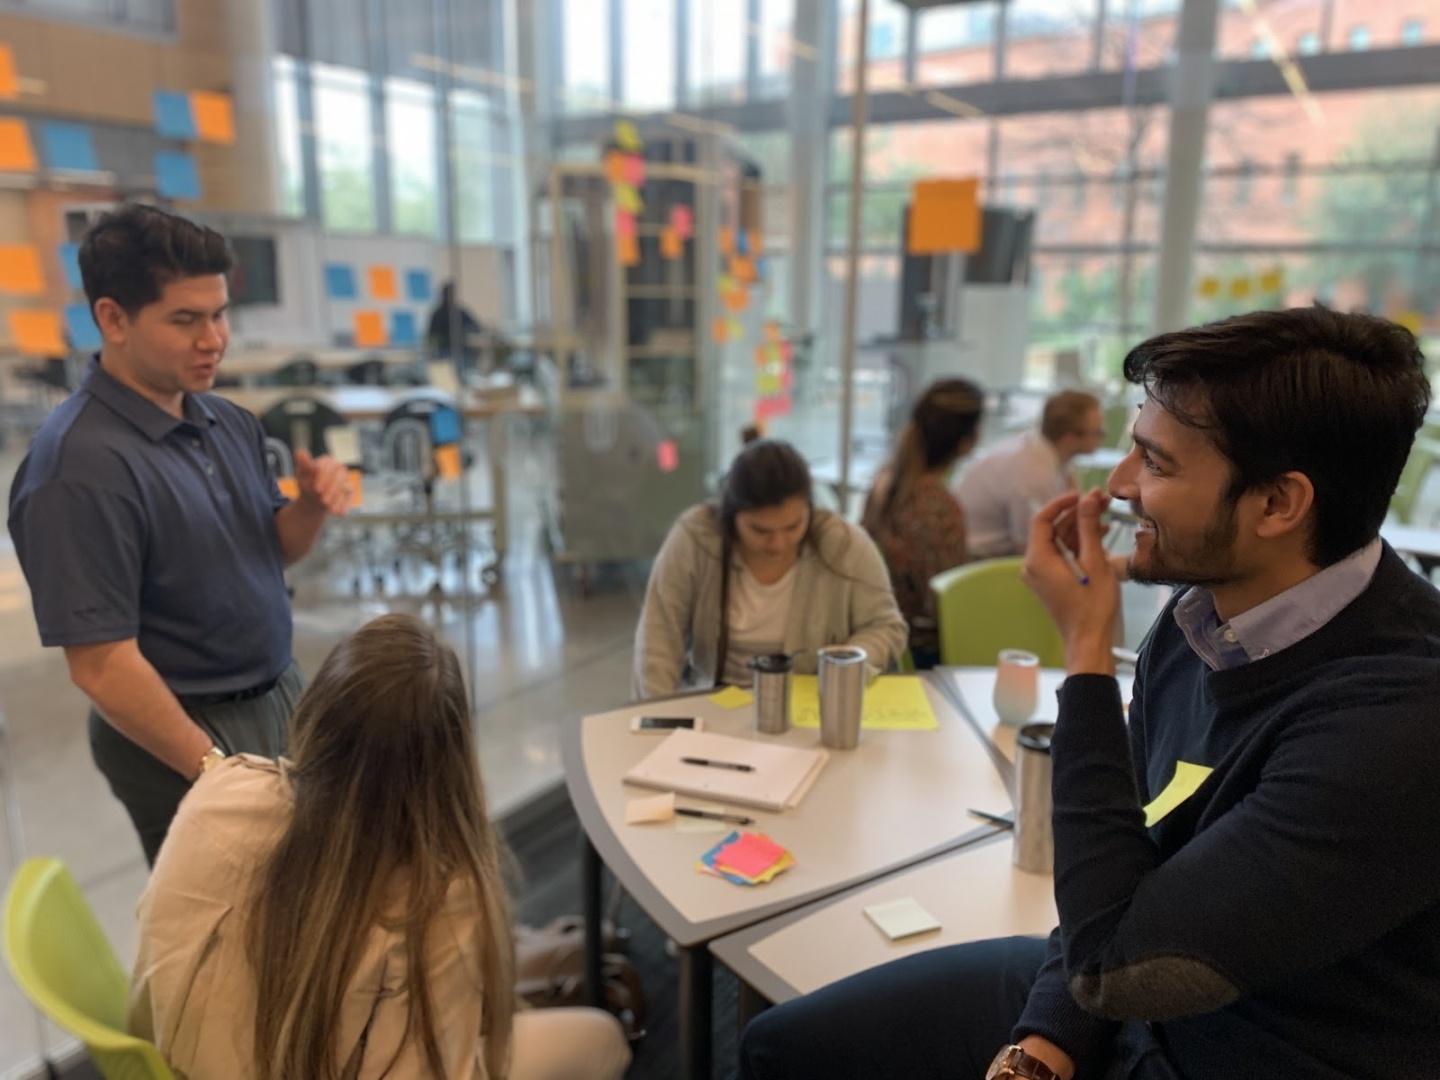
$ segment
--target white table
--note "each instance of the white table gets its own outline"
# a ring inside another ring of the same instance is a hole
[[[342,371],[367,359],[379,359],[388,366],[408,366],[418,363],[420,353],[415,349],[391,348],[381,349],[344,348],[329,346],[316,347],[296,346],[264,346],[227,351],[220,365],[221,374],[240,379],[243,385],[252,385],[258,380],[275,373],[291,362],[302,358],[312,360],[320,371]]]
[[[953,702],[944,677],[926,676],[926,689],[941,725],[934,731],[864,731],[856,751],[834,751],[816,783],[797,808],[786,812],[742,811],[756,820],[750,829],[767,834],[794,853],[796,865],[766,885],[747,889],[695,871],[695,862],[720,836],[681,833],[673,825],[627,826],[623,821],[626,802],[648,792],[623,785],[621,777],[656,745],[656,737],[630,733],[631,717],[648,713],[702,716],[708,732],[778,741],[791,746],[818,746],[816,729],[793,729],[783,736],[756,736],[752,706],[725,711],[703,693],[582,717],[562,733],[562,753],[568,790],[588,839],[584,876],[588,976],[593,995],[599,988],[600,864],[607,865],[630,895],[680,948],[681,1076],[708,1077],[710,1069],[710,940],[995,833],[996,828],[968,817],[970,806],[1006,810],[1011,800],[999,766],[1005,763],[979,728]],[[992,722],[988,685],[971,712]]]
[[[1381,535],[1398,554],[1414,556],[1427,570],[1440,561],[1440,530],[1389,523],[1385,523],[1380,530]]]

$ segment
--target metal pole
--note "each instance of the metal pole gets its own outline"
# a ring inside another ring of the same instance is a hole
[[[857,70],[852,101],[852,157],[842,354],[842,401],[839,485],[842,500],[841,511],[843,516],[849,501],[850,450],[853,415],[858,292],[858,267],[864,161],[864,140],[867,112],[868,24],[869,0],[860,0],[857,27]]]

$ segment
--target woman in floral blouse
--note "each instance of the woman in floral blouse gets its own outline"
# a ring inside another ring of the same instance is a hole
[[[940,659],[934,597],[929,588],[930,578],[967,560],[963,512],[947,486],[947,475],[955,462],[973,449],[983,411],[983,394],[973,383],[962,379],[944,379],[933,383],[919,399],[886,467],[878,474],[868,496],[862,522],[885,558],[900,609],[910,627],[909,645],[916,668],[932,668]]]

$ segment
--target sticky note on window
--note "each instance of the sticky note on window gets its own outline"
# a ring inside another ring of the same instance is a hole
[[[729,274],[741,283],[753,283],[756,279],[756,269],[753,260],[747,256],[741,255],[735,255],[728,261]]]
[[[669,260],[679,260],[683,255],[683,240],[677,231],[672,226],[668,226],[662,230],[660,238],[660,251],[662,258]]]
[[[614,185],[613,191],[616,205],[627,212],[636,215],[644,206],[637,189],[627,184]]]
[[[15,172],[32,172],[36,169],[37,161],[28,128],[23,120],[12,118],[0,118],[0,171]]]
[[[431,278],[429,272],[422,269],[411,269],[405,274],[407,300],[421,302],[428,301],[431,297]]]
[[[734,686],[728,686],[710,695],[708,700],[724,709],[731,710],[747,706],[753,703],[753,693]]]
[[[683,239],[688,239],[693,235],[694,215],[693,210],[689,205],[677,204],[670,207],[670,227]]]
[[[1232,280],[1230,287],[1230,294],[1233,299],[1244,299],[1249,297],[1252,292],[1252,280],[1248,277],[1242,276]]]
[[[637,224],[633,214],[622,209],[617,209],[615,215],[615,230],[617,237],[635,237],[637,233]]]
[[[637,188],[644,183],[646,176],[646,166],[645,159],[637,153],[623,155],[623,182]]]
[[[295,477],[291,476],[276,477],[276,483],[281,495],[293,501],[300,497],[298,481]]]
[[[1198,294],[1203,298],[1213,298],[1219,295],[1221,287],[1220,279],[1214,276],[1207,276],[1200,279],[1197,288]]]
[[[155,132],[165,138],[192,140],[198,136],[190,96],[182,92],[155,90],[152,97]]]
[[[659,441],[656,448],[657,466],[661,472],[668,473],[675,472],[679,465],[679,453],[677,443],[672,439]]]
[[[611,150],[606,153],[604,160],[604,170],[607,181],[613,184],[626,184],[626,171],[625,160],[628,155],[618,150]]]
[[[627,267],[637,265],[640,261],[640,253],[638,239],[634,234],[626,235],[617,236],[617,254],[620,264]]]
[[[438,474],[442,479],[459,479],[462,473],[462,463],[460,451],[458,444],[436,447],[433,454]]]
[[[917,180],[913,185],[907,237],[907,251],[911,254],[933,254],[949,252],[974,252],[979,249],[981,234],[981,213],[978,198],[978,180],[974,178]]]
[[[616,143],[623,149],[629,151],[639,151],[643,145],[633,122],[626,120],[616,121],[614,131]]]
[[[353,333],[355,346],[364,348],[385,346],[387,340],[385,321],[381,312],[369,310],[353,312]]]
[[[1177,761],[1174,776],[1161,793],[1144,808],[1146,826],[1151,827],[1162,820],[1192,796],[1213,771],[1214,768],[1183,761]]]
[[[67,286],[73,289],[83,288],[83,282],[78,259],[79,244],[73,243],[63,243],[58,246],[59,258]]]
[[[326,265],[325,270],[326,291],[330,299],[355,299],[357,295],[356,281],[353,269],[348,265],[331,263]]]
[[[459,442],[462,434],[459,414],[456,410],[449,408],[437,408],[430,416],[430,429],[432,442],[437,445],[445,445]]]
[[[197,200],[201,198],[201,188],[197,165],[192,154],[180,151],[157,151],[154,160],[158,192],[167,198],[185,200]]]
[[[233,102],[228,94],[203,91],[192,91],[189,96],[197,134],[202,140],[229,145],[235,141]]]
[[[360,507],[363,501],[363,472],[357,468],[348,469],[351,498],[350,505],[352,509]]]
[[[98,171],[99,165],[95,152],[90,128],[77,124],[57,122],[44,122],[40,127],[44,159],[48,168],[82,171]]]
[[[393,346],[412,346],[418,344],[418,331],[416,318],[414,313],[409,311],[392,311],[390,317],[390,341]]]
[[[327,452],[340,463],[350,465],[358,463],[361,457],[359,436],[356,428],[348,426],[332,426],[324,429],[324,438]]]
[[[94,320],[88,303],[74,303],[66,305],[64,314],[66,331],[69,335],[73,348],[80,351],[91,352],[99,350],[103,343],[100,331]]]
[[[725,256],[732,256],[735,252],[735,240],[734,229],[729,227],[723,227],[719,230],[718,237],[718,245],[720,253]]]
[[[0,245],[0,292],[12,295],[31,296],[44,293],[44,281],[38,250],[30,245]]]
[[[11,310],[8,317],[9,330],[16,347],[23,355],[43,357],[63,356],[67,352],[61,331],[60,319],[55,312],[41,309]]]
[[[911,897],[869,906],[863,909],[865,916],[892,941],[940,929],[942,925]]]
[[[398,289],[395,270],[388,266],[378,265],[369,267],[368,274],[368,281],[370,294],[374,299],[383,300],[394,300],[398,298]]]
[[[0,100],[13,100],[19,97],[19,84],[17,71],[14,61],[13,52],[8,44],[0,43]]]

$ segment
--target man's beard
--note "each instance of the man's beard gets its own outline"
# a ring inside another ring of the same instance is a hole
[[[1221,500],[1218,514],[1193,545],[1161,548],[1159,528],[1151,530],[1148,551],[1144,565],[1138,565],[1133,553],[1128,564],[1130,578],[1137,582],[1178,586],[1198,586],[1212,588],[1227,584],[1235,578],[1233,550],[1237,532],[1237,500],[1226,497]],[[1140,507],[1132,503],[1132,509],[1142,521],[1149,521]]]

